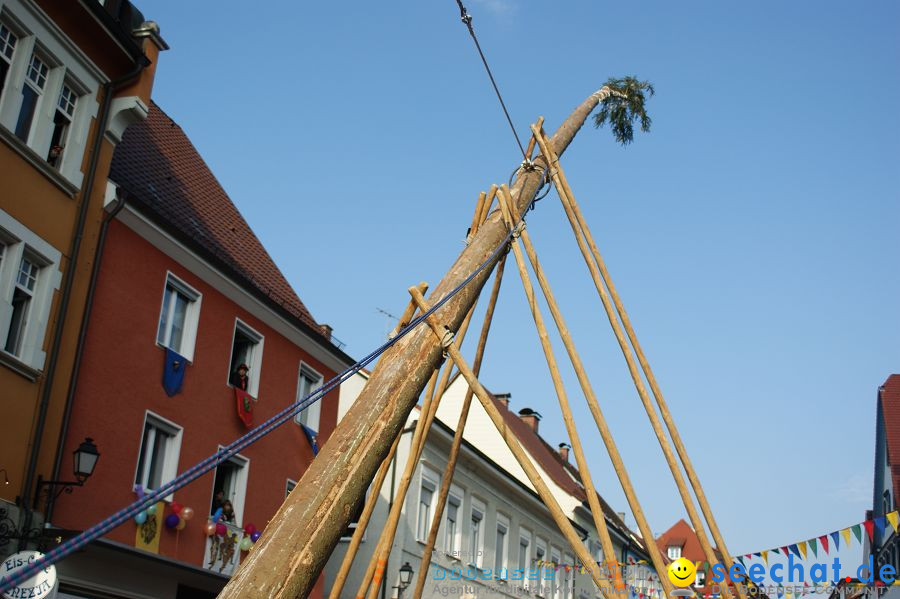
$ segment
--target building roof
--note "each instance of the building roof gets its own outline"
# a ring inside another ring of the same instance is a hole
[[[313,317],[279,269],[220,184],[183,130],[156,103],[152,102],[148,118],[129,127],[115,150],[109,177],[128,192],[128,202],[191,247],[198,249],[227,269],[237,282],[256,295],[264,297],[327,341],[329,337]]]
[[[894,494],[895,498],[900,496],[900,374],[892,374],[879,389],[879,399],[884,420],[886,442],[889,466],[891,470]]]
[[[692,528],[684,519],[681,519],[656,539],[657,546],[663,555],[667,555],[667,548],[671,546],[676,546],[681,548],[681,555],[687,559],[694,562],[706,562],[707,558],[699,542],[699,540],[695,532]],[[722,557],[720,552],[714,548],[714,552],[719,559]]]

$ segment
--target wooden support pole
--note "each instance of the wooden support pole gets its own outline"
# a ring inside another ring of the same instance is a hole
[[[472,387],[468,387],[459,416],[443,476],[442,483],[426,545],[423,554],[416,584],[414,588],[413,599],[421,599],[422,593],[424,589],[433,551],[456,466],[473,394]],[[495,277],[483,323],[473,363],[473,372],[477,377],[480,370],[486,344],[501,285],[505,264],[505,254],[497,266]]]
[[[414,436],[410,447],[410,451],[402,478],[398,487],[388,521],[382,533],[377,550],[371,559],[370,568],[376,563],[368,593],[368,599],[376,599],[378,591],[391,550],[412,476],[423,452],[428,432],[431,428],[440,402],[449,383],[452,367],[448,364],[443,370],[440,381],[437,385],[431,387],[426,394],[427,399],[423,403],[420,421],[424,423],[423,433],[419,437]],[[459,328],[457,337],[461,345],[467,331],[475,308],[474,304]],[[358,593],[356,598],[361,599],[364,595]],[[359,589],[362,591],[364,584]]]
[[[355,529],[329,595],[329,599],[340,599],[348,575],[369,522],[379,499],[380,492],[403,433],[402,429],[395,439],[387,456],[379,469],[371,488],[371,492]]]
[[[498,189],[496,185],[492,184],[488,192],[486,200],[483,204],[481,213],[479,216],[479,222],[478,227],[480,227],[487,217],[489,213],[491,208]]]
[[[304,473],[296,488],[273,516],[259,540],[223,589],[219,599],[291,599],[308,595],[351,518],[353,509],[364,495],[398,432],[402,428],[441,356],[440,344],[426,327],[420,327],[407,335],[383,353],[358,399],[336,428],[318,455]],[[508,231],[496,210],[486,220],[452,264],[430,295],[433,302],[445,297],[470,277],[469,283],[445,303],[434,315],[455,330],[466,316],[500,256],[497,250],[506,244]],[[608,89],[601,89],[587,97],[568,117],[553,136],[552,144],[557,154],[563,153]],[[546,161],[539,155],[534,161],[537,169],[519,172],[512,189],[518,211],[524,210],[540,186]]]
[[[410,323],[417,309],[414,303],[410,301],[393,330],[389,333],[388,338],[393,338],[404,328]],[[428,288],[428,283],[422,282],[418,285],[423,295],[424,295]]]
[[[502,416],[489,395],[472,371],[459,351],[455,342],[451,342],[445,348],[450,357],[484,408],[486,412],[541,498],[561,532],[569,542],[576,556],[583,564],[592,566],[589,569],[592,579],[600,590],[608,589],[608,582],[604,583],[590,553],[586,549],[577,533],[532,462],[526,451],[504,421]],[[437,338],[442,340],[445,329],[439,325],[433,313],[426,320]],[[428,311],[428,303],[414,286],[408,290],[423,311]]]
[[[482,191],[477,199],[471,226],[470,226],[466,242],[468,243],[476,232],[483,219],[480,218],[482,213],[486,197],[486,193]]]
[[[563,171],[559,162],[542,131],[533,128],[532,131],[545,155],[553,166],[550,172],[580,250],[587,265],[616,338],[619,344],[634,384],[662,450],[692,525],[709,563],[717,563],[718,559],[708,539],[703,523],[698,513],[668,439],[663,429],[656,411],[650,399],[613,307],[604,287],[600,271],[593,259],[584,237],[582,227],[579,223],[571,203],[572,195]],[[728,599],[731,595],[727,585],[723,585],[723,596]],[[739,590],[740,599],[745,599]]]
[[[428,422],[426,416],[430,410],[434,390],[440,368],[434,370],[424,395],[423,406],[415,428],[410,446],[410,451],[398,488],[397,500],[392,507],[366,571],[356,594],[357,599],[361,599],[365,597],[371,581],[376,589],[380,584],[387,561],[387,554],[383,555],[385,543],[389,552],[399,520],[403,499],[408,488],[417,460],[415,449],[418,445],[418,441],[427,431]]]
[[[532,136],[528,144],[526,151],[526,156],[530,159],[535,148],[536,142],[536,137]],[[536,122],[535,126],[538,130],[542,129],[544,121],[544,117],[540,116]]]
[[[572,413],[567,395],[544,321],[536,297],[518,240],[513,238],[512,248],[527,300],[548,366],[567,432],[569,436],[596,530],[600,540],[608,571],[612,576],[618,596],[622,598],[626,596],[624,584],[606,522],[606,518],[600,503],[598,494],[594,485]],[[510,228],[516,227],[516,222],[509,210],[506,195],[508,191],[505,186],[501,188],[498,201]],[[520,235],[526,234],[523,228]],[[601,589],[605,595],[605,589]]]

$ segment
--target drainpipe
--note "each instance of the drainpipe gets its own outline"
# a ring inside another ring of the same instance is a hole
[[[105,241],[109,225],[126,205],[127,196],[123,189],[117,188],[113,208],[104,216],[98,237],[98,242],[82,318],[76,348],[75,357],[69,383],[64,412],[53,469],[53,474],[55,479],[60,477],[60,467],[63,457],[64,442],[67,436],[78,376],[80,369],[87,332],[95,294],[96,286],[105,247]],[[52,515],[55,504],[54,499],[52,495],[48,500],[45,522],[51,522]]]
[[[24,530],[30,530],[33,519],[33,514],[30,508],[38,458],[58,360],[66,313],[67,313],[83,238],[84,227],[96,179],[98,161],[109,118],[113,96],[120,89],[135,80],[150,63],[146,56],[142,54],[138,59],[130,72],[121,78],[103,84],[103,100],[101,105],[84,184],[76,223],[75,234],[70,251],[69,266],[66,270],[61,293],[47,367],[45,383],[42,389],[37,420],[27,469],[22,501],[26,513]],[[19,551],[23,550],[27,542],[25,538],[19,541]]]

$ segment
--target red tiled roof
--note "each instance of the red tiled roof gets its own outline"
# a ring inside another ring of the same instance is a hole
[[[129,192],[129,203],[134,205],[169,229],[174,229],[181,237],[211,254],[234,272],[244,285],[263,295],[323,336],[322,330],[250,228],[181,127],[151,101],[148,119],[129,127],[114,153],[109,177]]]
[[[879,390],[879,397],[884,420],[888,459],[893,481],[894,497],[900,496],[900,374],[891,374]]]
[[[694,530],[684,519],[681,519],[656,539],[656,543],[663,556],[667,555],[667,548],[670,546],[682,547],[682,551],[681,555],[687,559],[694,562],[706,562],[707,558],[699,542],[699,540]],[[721,553],[715,548],[713,548],[715,555],[721,559]]]

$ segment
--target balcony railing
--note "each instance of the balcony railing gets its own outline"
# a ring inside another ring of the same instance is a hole
[[[225,523],[227,533],[221,537],[215,534],[207,538],[203,563],[205,569],[231,576],[240,562],[240,544],[244,534],[243,529],[233,524]]]

